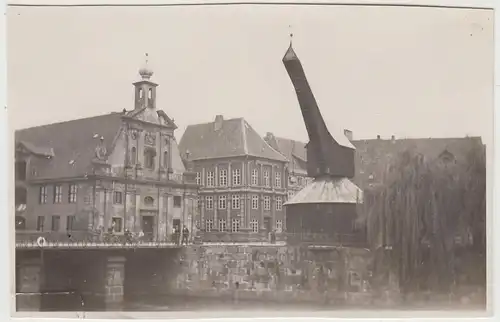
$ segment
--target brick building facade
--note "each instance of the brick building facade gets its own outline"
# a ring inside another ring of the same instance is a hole
[[[195,172],[197,183],[201,185],[199,205],[200,210],[199,227],[205,232],[215,232],[219,231],[232,232],[265,233],[275,229],[279,233],[284,230],[285,217],[283,204],[286,200],[287,176],[286,158],[268,145],[248,123],[242,118],[225,120],[219,114],[213,122],[188,126],[179,144],[181,154],[191,161]]]
[[[153,72],[146,67],[138,71],[142,79],[134,83],[135,100],[134,109],[115,113],[24,129],[15,132],[16,177],[15,181],[16,231],[49,232],[63,236],[74,231],[103,231],[113,226],[117,234],[123,233],[125,229],[135,232],[143,231],[148,237],[164,240],[176,224],[193,227],[192,219],[197,211],[196,203],[198,187],[193,174],[186,170],[179,153],[174,133],[177,126],[166,113],[156,107],[156,84],[150,80]]]

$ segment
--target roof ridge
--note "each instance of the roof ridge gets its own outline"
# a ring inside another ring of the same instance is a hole
[[[79,118],[68,120],[51,123],[38,125],[30,127],[23,128],[15,130],[15,132],[17,132],[34,129],[64,124],[68,123],[81,121],[93,119],[108,116],[116,115],[120,115],[122,113],[118,112],[112,112],[110,113],[109,113],[98,115],[83,118]]]
[[[248,144],[246,132],[247,128],[247,122],[243,119],[245,118],[241,118],[242,135],[244,154],[247,155],[248,155]]]

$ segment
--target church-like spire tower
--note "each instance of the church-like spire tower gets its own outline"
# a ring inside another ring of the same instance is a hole
[[[143,67],[140,68],[138,73],[142,79],[132,84],[135,86],[135,109],[140,109],[146,107],[154,109],[156,108],[156,88],[158,85],[150,80],[154,73],[149,64],[149,56],[147,52],[145,55],[145,61]]]

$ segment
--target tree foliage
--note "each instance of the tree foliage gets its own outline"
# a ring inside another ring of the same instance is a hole
[[[368,221],[369,239],[373,249],[390,248],[390,266],[396,273],[401,291],[406,292],[423,289],[448,291],[456,281],[456,260],[455,256],[457,247],[470,247],[476,252],[484,255],[486,247],[486,229],[485,225],[486,207],[486,173],[485,150],[483,145],[479,144],[468,152],[465,160],[455,161],[445,161],[439,158],[430,160],[412,150],[403,151],[387,168],[383,184],[365,192],[365,209]]]

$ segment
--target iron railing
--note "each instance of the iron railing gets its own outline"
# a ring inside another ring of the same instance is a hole
[[[125,247],[174,247],[182,244],[182,235],[170,235],[165,238],[157,238],[153,234],[119,233],[100,233],[89,231],[77,231],[69,233],[51,232],[25,231],[16,231],[16,248],[51,247],[69,247],[73,248],[84,247],[112,247],[116,248]],[[347,246],[363,247],[367,245],[366,237],[362,234],[330,234],[308,233],[277,233],[273,236],[265,232],[254,233],[250,232],[213,232],[199,232],[193,236],[189,236],[189,243],[201,244],[204,243],[263,243],[297,245],[315,245],[336,246],[340,245]]]

